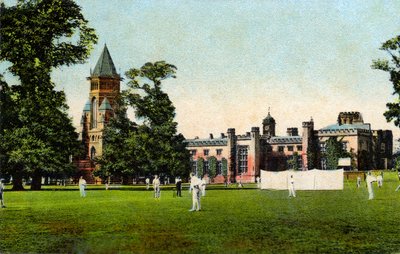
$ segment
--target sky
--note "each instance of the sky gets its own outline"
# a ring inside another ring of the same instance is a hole
[[[300,131],[302,123],[313,118],[316,130],[335,123],[340,111],[360,111],[365,122],[371,123],[373,129],[392,129],[395,138],[400,138],[400,129],[387,122],[383,114],[386,109],[386,103],[395,100],[388,73],[370,68],[373,59],[388,58],[387,54],[379,49],[382,43],[400,33],[400,1],[270,1],[210,0],[188,1],[76,0],[90,26],[95,28],[99,41],[86,63],[57,69],[53,71],[52,77],[58,89],[65,91],[74,125],[78,126],[84,105],[89,95],[89,83],[86,79],[95,65],[106,43],[117,70],[123,76],[129,68],[140,68],[144,63],[164,60],[177,67],[177,78],[165,81],[163,87],[176,108],[176,119],[179,131],[187,138],[207,138],[210,132],[217,136],[234,127],[237,134],[246,134],[253,126],[262,128],[262,120],[268,115],[268,108],[276,121],[276,135],[285,135],[288,127],[298,127]],[[7,74],[5,79],[10,83],[17,82]],[[4,72],[6,66],[3,62],[0,66],[0,72]],[[14,4],[13,0],[5,0],[6,4]],[[127,78],[121,88],[125,89]]]

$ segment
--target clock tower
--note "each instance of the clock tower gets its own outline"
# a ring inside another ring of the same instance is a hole
[[[266,118],[264,118],[263,123],[263,135],[268,137],[272,137],[275,136],[275,127],[276,123],[274,118],[270,115],[270,111],[268,108],[268,114]]]

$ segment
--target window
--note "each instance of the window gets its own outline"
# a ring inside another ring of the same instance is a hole
[[[297,151],[302,151],[302,145],[297,145]]]
[[[216,175],[222,175],[222,161],[217,161]]]
[[[284,152],[284,146],[278,146],[278,152]]]
[[[347,151],[347,142],[342,142],[342,145],[343,151]]]
[[[97,101],[96,97],[93,97],[92,101],[91,114],[91,127],[93,128],[97,128]]]
[[[198,150],[192,150],[190,151],[191,155],[191,156],[195,156],[197,151]]]
[[[326,144],[324,143],[320,143],[320,151],[322,152],[326,152]]]
[[[288,146],[287,149],[288,147],[288,151],[293,151],[293,146]]]
[[[238,159],[239,165],[239,174],[248,172],[247,171],[248,159],[248,147],[246,146],[239,146],[238,151],[239,161]]]
[[[217,155],[221,155],[222,153],[222,149],[216,149],[216,151]]]
[[[197,176],[197,161],[191,161],[191,164],[192,172],[196,174]]]
[[[204,151],[204,156],[208,156],[209,154],[209,150],[208,149],[204,149],[203,153]]]
[[[204,175],[207,174],[208,174],[209,170],[209,161],[204,161],[204,173],[203,171]]]
[[[96,154],[96,149],[93,147],[92,146],[90,153],[90,158],[93,160],[95,158]]]

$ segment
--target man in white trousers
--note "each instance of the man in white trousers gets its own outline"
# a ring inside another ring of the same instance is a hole
[[[360,188],[361,184],[361,177],[359,176],[357,176],[357,188]]]
[[[201,209],[201,205],[200,201],[201,195],[201,187],[202,183],[200,179],[192,173],[190,175],[191,177],[190,188],[192,191],[192,208],[188,211],[200,211]]]
[[[0,200],[1,206],[0,206],[1,208],[5,208],[6,207],[4,203],[4,199],[3,194],[5,187],[2,181],[2,179],[0,179]]]
[[[201,181],[201,192],[202,196],[205,196],[206,192],[206,185],[207,183],[205,178],[203,177]]]
[[[294,180],[293,175],[290,175],[288,187],[289,193],[289,197],[296,197],[296,195],[294,185]]]
[[[87,182],[86,181],[83,177],[84,176],[81,176],[78,183],[79,184],[80,194],[81,197],[86,197],[86,193],[85,190]]]
[[[155,175],[155,179],[154,177],[152,184],[153,182],[154,196],[154,197],[158,199],[159,197],[160,199],[160,181],[158,175]]]
[[[376,178],[375,176],[372,176],[371,172],[368,172],[367,175],[366,180],[367,186],[369,197],[368,199],[371,200],[374,198],[374,195],[372,183],[378,180]]]

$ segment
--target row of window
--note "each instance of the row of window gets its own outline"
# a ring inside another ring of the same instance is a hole
[[[222,161],[217,161],[216,164],[216,175],[222,175]],[[204,174],[207,174],[209,171],[209,161],[204,161],[203,166],[203,170]],[[197,161],[192,161],[192,173],[193,171],[196,175],[198,174]]]
[[[208,149],[204,149],[203,152],[204,156],[209,156],[209,154],[210,150]],[[222,155],[222,153],[223,149],[216,149],[216,155]],[[194,149],[190,151],[190,152],[192,156],[196,156],[197,152],[198,151]]]
[[[293,145],[290,145],[286,146],[288,151],[294,151],[294,147]],[[278,146],[278,152],[284,152],[284,150],[285,146]],[[297,151],[302,151],[302,145],[297,145],[296,147]]]

